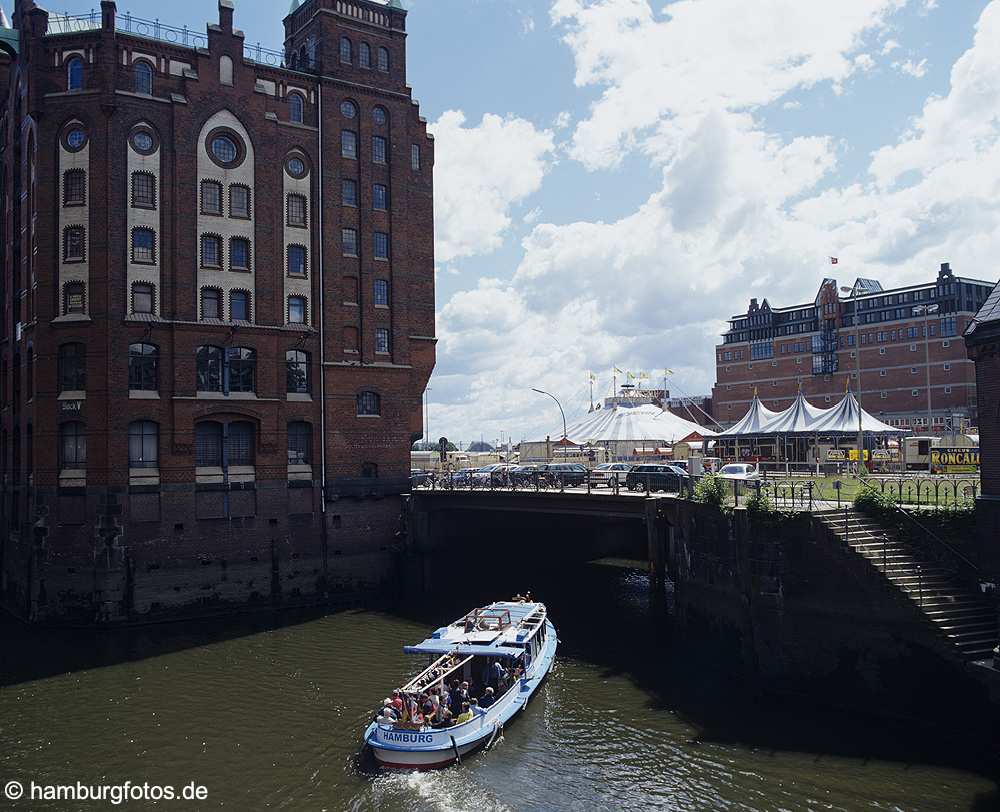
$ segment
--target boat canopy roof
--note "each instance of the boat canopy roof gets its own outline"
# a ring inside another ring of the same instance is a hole
[[[404,647],[404,653],[435,654],[456,653],[460,655],[498,656],[517,656],[534,631],[546,621],[546,610],[544,604],[536,602],[505,602],[501,601],[474,610],[448,626],[437,629],[430,637],[415,645]]]

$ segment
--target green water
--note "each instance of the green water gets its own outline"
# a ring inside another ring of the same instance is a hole
[[[885,724],[778,705],[762,706],[740,696],[724,659],[691,655],[672,643],[668,625],[648,609],[645,578],[635,574],[592,568],[536,589],[547,602],[562,641],[556,667],[546,684],[491,752],[473,756],[460,766],[428,774],[374,774],[357,758],[361,733],[377,703],[419,665],[400,648],[468,607],[461,601],[482,602],[505,595],[474,593],[399,614],[352,611],[324,616],[215,621],[111,633],[50,633],[31,639],[10,620],[0,623],[5,645],[0,663],[0,782],[111,784],[124,782],[206,786],[206,801],[128,802],[126,809],[333,810],[768,810],[957,810],[998,808],[997,784],[949,745],[924,748]],[[0,800],[0,809],[111,809],[112,804]]]

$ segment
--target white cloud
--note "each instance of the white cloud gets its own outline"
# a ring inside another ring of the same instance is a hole
[[[571,123],[572,117],[571,113],[568,111],[561,111],[555,118],[553,122],[553,128],[557,130],[565,129]]]
[[[793,100],[791,101],[787,101],[783,103],[782,108],[786,110],[796,110],[801,109],[802,105],[800,101]]]
[[[927,69],[927,59],[925,58],[916,63],[909,59],[901,62],[899,61],[892,63],[892,67],[898,70],[902,73],[919,79],[925,76]]]
[[[901,46],[896,40],[892,39],[888,39],[883,45],[881,52],[882,55],[887,55]]]
[[[875,61],[871,55],[866,53],[855,56],[853,62],[858,69],[866,72],[872,70],[875,66]]]
[[[536,206],[523,216],[522,221],[526,224],[531,224],[537,221],[541,216],[542,212],[541,208]]]
[[[575,56],[577,86],[603,86],[603,93],[574,133],[570,154],[590,169],[616,167],[625,153],[656,138],[655,156],[668,162],[708,111],[742,112],[774,102],[792,90],[830,81],[836,88],[861,67],[850,56],[861,47],[866,33],[882,29],[888,16],[907,0],[840,0],[823,14],[815,4],[792,0],[676,0],[658,17],[647,0],[554,0],[552,20],[566,29],[564,39]]]
[[[478,125],[467,128],[464,112],[451,110],[444,113],[430,128],[435,137],[435,187],[436,255],[438,261],[446,263],[464,257],[491,252],[499,247],[511,223],[510,208],[539,189],[552,157],[554,147],[552,131],[538,129],[530,122],[520,118],[485,114]]]

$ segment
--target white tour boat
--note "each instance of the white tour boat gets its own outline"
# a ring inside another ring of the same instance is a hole
[[[431,769],[450,765],[477,748],[490,745],[501,733],[505,723],[522,710],[553,665],[557,644],[556,630],[548,619],[544,603],[515,600],[497,602],[472,611],[448,626],[437,629],[429,638],[416,645],[403,647],[406,653],[429,655],[434,659],[429,666],[399,691],[405,709],[400,721],[389,721],[384,714],[366,728],[365,743],[371,748],[380,767],[402,769]],[[425,722],[418,703],[421,695],[442,691],[447,703],[448,689],[455,680],[470,683],[470,695],[479,698],[486,695],[485,686],[492,683],[494,700],[488,708],[473,707],[471,720],[445,725]]]

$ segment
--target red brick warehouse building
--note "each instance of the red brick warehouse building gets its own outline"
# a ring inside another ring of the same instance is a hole
[[[7,92],[1,125],[3,229],[0,453],[3,463],[0,565],[4,605],[23,616],[128,619],[243,602],[297,602],[332,593],[373,589],[391,576],[403,492],[408,490],[409,448],[422,429],[421,396],[435,361],[432,192],[433,144],[406,83],[406,13],[395,0],[310,0],[295,3],[284,21],[284,53],[246,46],[229,0],[220,0],[218,21],[203,34],[119,15],[113,2],[101,2],[101,13],[74,19],[49,13],[28,0],[15,8],[12,28],[0,31]]]
[[[885,291],[877,280],[857,279],[848,294],[841,291],[835,279],[824,279],[814,301],[787,307],[774,307],[766,300],[752,299],[747,312],[731,317],[722,343],[716,347],[717,376],[713,394],[714,417],[729,427],[744,416],[756,390],[767,407],[782,410],[792,403],[800,389],[815,406],[828,407],[842,399],[847,381],[858,394],[858,350],[860,354],[862,406],[888,424],[923,432],[938,432],[976,425],[976,377],[962,338],[963,331],[990,293],[994,283],[956,276],[948,263],[943,263],[935,280]],[[931,415],[928,419],[928,365],[930,369]]]

